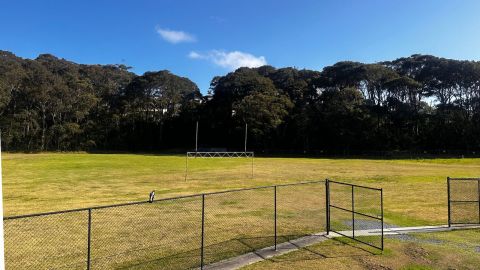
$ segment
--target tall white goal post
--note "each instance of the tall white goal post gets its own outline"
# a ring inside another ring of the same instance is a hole
[[[198,151],[198,135],[199,125],[198,121],[196,122],[195,141],[195,151],[190,152],[186,152],[185,167],[185,181],[188,179],[189,165],[188,159],[191,158],[251,158],[251,179],[254,175],[254,151],[247,151],[247,142],[248,126],[246,123],[245,125],[244,152],[217,151]]]

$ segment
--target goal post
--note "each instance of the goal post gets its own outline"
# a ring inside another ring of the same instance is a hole
[[[195,151],[186,152],[185,163],[185,182],[188,178],[189,166],[189,161],[188,163],[189,158],[251,158],[251,178],[253,178],[254,172],[254,151],[247,151],[247,146],[248,126],[246,122],[245,125],[244,150],[243,152],[237,151],[198,151],[199,123],[200,122],[196,121],[195,138]]]

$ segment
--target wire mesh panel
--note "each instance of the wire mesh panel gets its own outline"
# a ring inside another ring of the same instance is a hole
[[[369,245],[380,248],[383,245],[382,240],[383,214],[382,209],[382,191],[377,189],[373,189],[362,187],[358,187],[354,186],[354,217],[354,222],[355,238],[360,241]]]
[[[92,238],[91,242],[92,248],[91,254],[92,258],[91,269],[184,269],[199,268],[200,260],[202,210],[202,203],[201,196],[186,198],[172,199],[121,207],[113,207],[94,210],[92,217]]]
[[[254,251],[262,248],[274,245],[274,187],[263,188],[220,193],[205,195],[205,218],[204,251],[204,264],[206,265],[220,260]]]
[[[354,237],[353,224],[353,216],[351,212],[349,211],[345,211],[341,209],[335,207],[331,207],[330,210],[330,226],[329,230],[348,237]]]
[[[77,211],[48,215],[34,216],[25,218],[11,219],[4,220],[5,265],[7,269],[24,270],[39,269],[86,269],[87,265],[87,235],[88,211]]]
[[[284,185],[277,186],[277,193],[276,197],[277,205],[277,244],[286,241],[308,235],[316,234],[325,231],[326,223],[326,203],[325,181],[314,182],[302,184]]]
[[[373,247],[383,250],[383,191],[380,189],[327,180],[327,192],[329,196],[328,205],[328,229],[331,231]]]
[[[330,230],[336,232],[343,234],[347,236],[353,237],[353,221],[352,223],[353,216],[351,212],[352,208],[352,188],[350,185],[346,185],[331,181],[329,181],[329,200],[330,226]]]
[[[474,178],[447,178],[448,186],[448,195],[449,225],[474,224],[480,224],[480,179]]]

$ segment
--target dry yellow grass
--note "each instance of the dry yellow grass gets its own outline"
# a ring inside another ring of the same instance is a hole
[[[4,172],[4,207],[6,216],[128,202],[147,199],[149,191],[156,189],[157,198],[246,187],[270,185],[329,178],[337,180],[384,188],[386,223],[401,225],[446,224],[446,176],[477,176],[480,171],[480,159],[397,160],[325,159],[303,158],[255,158],[255,178],[250,179],[250,159],[190,159],[189,180],[184,180],[185,156],[117,154],[46,153],[42,154],[7,154],[3,156]],[[173,269],[198,265],[199,257],[201,199],[196,197],[159,203],[95,210],[92,214],[92,267],[110,269],[135,268],[142,269]],[[273,189],[206,196],[205,260],[208,263],[273,244]],[[81,269],[85,267],[87,213],[83,212],[42,218],[31,221],[19,220],[6,222],[6,255],[10,262],[16,262],[15,269],[51,268],[64,269]],[[278,224],[280,241],[324,229],[325,218],[323,184],[278,189]]]
[[[447,215],[446,202],[446,176],[476,177],[480,176],[480,160],[476,159],[381,160],[292,158],[255,158],[255,179],[250,179],[250,161],[245,159],[190,159],[189,180],[184,180],[185,156],[118,154],[47,153],[43,154],[3,154],[4,172],[4,210],[6,216],[30,213],[60,210],[141,200],[146,200],[150,191],[156,189],[157,198],[237,188],[288,183],[309,180],[319,180],[327,178],[384,188],[386,221],[398,225],[412,225],[445,224]]]

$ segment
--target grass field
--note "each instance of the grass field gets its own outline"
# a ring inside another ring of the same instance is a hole
[[[4,154],[3,159],[4,209],[6,216],[146,200],[150,191],[154,189],[158,198],[247,187],[270,185],[329,178],[358,184],[384,188],[385,223],[399,226],[445,224],[447,220],[446,195],[446,176],[465,177],[477,176],[480,171],[480,159],[386,160],[287,158],[255,158],[255,178],[250,178],[251,164],[249,159],[189,159],[189,180],[184,179],[185,156],[124,154],[45,153],[41,154]],[[92,215],[92,269],[177,269],[181,264],[187,268],[198,264],[199,257],[201,196],[151,204],[95,210]],[[206,196],[205,262],[209,263],[273,244],[273,194],[271,189]],[[84,269],[86,251],[85,246],[87,211],[27,220],[14,220],[6,222],[6,256],[16,269],[54,268],[59,269]],[[324,228],[325,215],[324,204],[325,200],[324,185],[320,184],[278,189],[278,219],[280,242],[299,235],[317,232]],[[403,245],[392,240],[391,246]],[[63,244],[69,238],[68,245]]]
[[[367,270],[386,270],[391,269],[414,270],[453,269],[467,269],[476,270],[480,265],[480,230],[458,231],[407,235],[400,238],[386,238],[387,247],[383,254],[364,246],[344,239],[338,240],[329,240],[288,254],[273,258],[242,268],[242,270],[278,270],[289,269],[320,270],[324,269]]]
[[[446,177],[478,177],[480,173],[480,159],[377,160],[349,159],[281,158],[255,158],[255,178],[250,180],[250,159],[189,159],[189,180],[184,180],[185,156],[144,155],[135,154],[45,153],[47,154],[3,154],[4,213],[6,216],[126,202],[147,199],[150,190],[156,190],[157,198],[236,188],[295,182],[306,180],[319,180],[327,178],[384,188],[386,223],[404,226],[417,225],[445,224],[447,216],[446,199]]]

